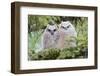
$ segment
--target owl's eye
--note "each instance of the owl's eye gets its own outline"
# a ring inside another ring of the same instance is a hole
[[[66,27],[69,28],[71,26],[69,25]]]
[[[65,29],[65,27],[62,26],[60,27]]]
[[[58,30],[54,29],[53,32],[54,30],[54,32]]]
[[[46,30],[50,32],[52,30],[48,29]]]
[[[61,28],[65,29],[66,30],[71,26],[69,25],[66,27],[61,26]]]

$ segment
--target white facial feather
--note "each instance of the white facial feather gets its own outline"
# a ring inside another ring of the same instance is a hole
[[[75,38],[77,37],[77,33],[75,29],[74,25],[72,25],[70,21],[63,21],[65,22],[62,21],[59,28],[59,33],[60,37],[58,43],[58,48],[64,48],[75,47],[76,45],[76,39]]]
[[[59,35],[57,30],[58,30],[56,25],[50,25],[48,24],[44,32],[43,37],[43,43],[44,49],[49,48],[56,48],[57,41],[58,39],[58,35]]]
[[[62,31],[66,33],[67,34],[69,34],[72,35],[70,34],[75,35],[77,36],[77,33],[75,29],[74,25],[72,25],[70,21],[64,21],[66,22],[61,22],[60,27],[60,31]]]
[[[48,24],[46,29],[48,29],[52,30],[57,29],[57,26],[55,25],[50,25]]]

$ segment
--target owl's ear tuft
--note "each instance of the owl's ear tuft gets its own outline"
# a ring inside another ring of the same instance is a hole
[[[71,21],[67,21],[67,23],[72,24]]]
[[[57,26],[56,24],[58,30],[59,26],[57,23]]]
[[[55,23],[53,20],[49,21],[48,25],[49,24],[50,25],[54,25]]]
[[[60,28],[62,24],[62,21],[58,26],[58,28]]]

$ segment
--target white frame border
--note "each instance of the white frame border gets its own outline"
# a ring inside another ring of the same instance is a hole
[[[83,10],[69,9],[65,9],[49,8],[33,7],[21,7],[20,10],[20,20],[21,18],[20,23],[20,45],[21,43],[20,48],[20,68],[21,70],[30,69],[36,69],[51,68],[69,67],[82,66],[88,66],[92,65],[90,66],[94,65],[94,18],[95,20],[94,15],[95,12],[91,10]],[[28,27],[27,25],[28,23],[27,16],[28,14],[39,15],[48,15],[69,16],[88,17],[88,58],[86,59],[76,59],[60,60],[51,60],[35,61],[28,61],[28,56],[27,52],[28,44],[28,37],[27,39],[28,35],[27,31]],[[74,61],[74,65],[73,63]],[[66,14],[68,15],[65,15]]]

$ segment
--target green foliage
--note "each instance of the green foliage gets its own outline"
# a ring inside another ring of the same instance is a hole
[[[43,16],[39,15],[41,16],[38,16],[34,15],[36,16],[32,15],[28,15],[28,31],[29,33],[33,31],[35,31],[46,28],[46,27],[50,20],[51,21],[52,20],[56,23],[60,23],[61,20],[59,16]]]
[[[39,44],[41,37],[41,36],[43,32],[41,29],[40,31],[38,31],[32,32],[28,34],[28,47],[29,53],[30,51],[35,52],[34,50],[38,49],[37,48],[36,46],[38,42]],[[33,53],[32,52],[32,54],[33,54]]]
[[[28,18],[28,56],[29,58],[27,59],[32,60],[46,60],[61,59],[66,59],[81,58],[87,58],[88,56],[88,18],[84,17],[66,17],[64,18],[70,21],[71,21],[72,24],[76,26],[75,27],[77,32],[77,37],[76,39],[77,43],[77,47],[73,48],[68,48],[60,49],[54,48],[56,49],[46,49],[39,52],[36,52],[36,49],[40,47],[37,47],[37,43],[38,45],[41,39],[41,35],[42,37],[43,32],[47,25],[49,21],[53,20],[55,23],[59,25],[60,21],[61,23],[62,16],[39,16],[29,15]],[[71,40],[73,40],[72,38]]]
[[[60,52],[60,50],[58,49],[47,49],[43,50],[37,53],[32,54],[31,59],[34,60],[47,60],[56,59],[58,56]]]
[[[30,57],[31,57],[30,60],[48,60],[61,59],[66,59],[79,58],[84,58],[82,54],[81,56],[81,49],[80,51],[79,47],[74,47],[76,48],[71,48],[57,49],[58,48],[52,49],[47,49],[40,51],[41,52],[31,54]]]

